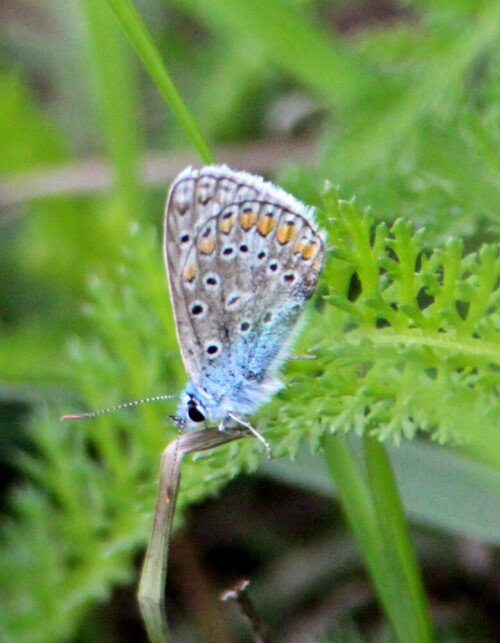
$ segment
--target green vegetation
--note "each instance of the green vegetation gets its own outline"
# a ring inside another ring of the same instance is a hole
[[[136,2],[141,18],[128,0],[83,0],[61,9],[56,0],[26,3],[16,17],[3,8],[6,39],[0,55],[0,141],[0,375],[2,403],[2,462],[23,479],[13,484],[5,501],[1,534],[0,639],[6,643],[117,640],[104,624],[89,621],[90,611],[118,585],[137,582],[134,558],[147,542],[161,450],[177,431],[166,418],[176,404],[153,404],[75,424],[59,424],[60,414],[91,410],[143,397],[179,391],[184,381],[162,264],[160,230],[167,180],[152,186],[140,179],[145,153],[167,153],[172,161],[190,151],[193,164],[227,160],[219,150],[228,143],[244,156],[246,146],[260,139],[262,169],[301,199],[318,207],[318,219],[329,238],[328,259],[295,352],[315,354],[316,360],[288,362],[284,376],[287,386],[253,418],[279,457],[294,458],[307,449],[325,461],[396,641],[433,641],[435,636],[427,614],[426,597],[397,489],[428,464],[421,451],[424,439],[434,458],[429,474],[437,487],[460,481],[436,512],[436,500],[427,490],[418,497],[418,515],[434,528],[498,544],[500,529],[490,523],[500,500],[500,311],[499,276],[500,5],[495,2],[408,2],[381,21],[360,1],[357,19],[347,5],[289,0],[189,0]],[[258,470],[265,456],[256,440],[242,440],[185,461],[177,514],[179,524],[187,506],[217,492],[232,476]],[[409,442],[408,464],[395,481],[385,447]],[[458,497],[471,498],[476,489],[486,503],[479,514],[457,516]],[[278,139],[289,143],[289,157],[273,162],[265,144]],[[323,492],[299,458],[292,477]],[[440,641],[480,639],[459,629],[436,634]],[[297,150],[304,140],[316,142],[315,162],[304,161]],[[79,162],[90,157],[106,160],[109,177],[100,165],[97,173]],[[290,132],[284,115],[300,106]],[[71,187],[76,168],[80,187]]]

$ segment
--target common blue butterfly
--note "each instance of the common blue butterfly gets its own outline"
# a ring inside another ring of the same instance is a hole
[[[242,171],[234,171],[224,165],[210,165],[198,170],[190,167],[181,172],[172,185],[166,206],[164,251],[178,338],[184,364],[189,380],[182,395],[175,420],[180,427],[194,428],[204,422],[218,421],[221,431],[235,424],[243,424],[267,444],[243,418],[269,399],[282,385],[276,377],[279,367],[288,354],[298,320],[307,301],[313,294],[323,262],[324,242],[313,221],[312,210],[287,192],[258,176]]]

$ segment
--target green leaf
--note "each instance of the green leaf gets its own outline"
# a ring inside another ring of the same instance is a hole
[[[124,31],[129,38],[164,98],[170,106],[176,118],[183,128],[205,163],[213,162],[213,157],[204,139],[171,78],[165,63],[162,59],[150,35],[130,0],[106,0],[109,6],[119,20]]]

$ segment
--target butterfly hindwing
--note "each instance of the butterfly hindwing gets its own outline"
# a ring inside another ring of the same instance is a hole
[[[183,360],[189,376],[195,385],[216,397],[237,395],[246,382],[263,382],[272,375],[284,354],[303,307],[314,291],[323,258],[323,240],[314,228],[310,209],[289,194],[260,178],[244,172],[235,172],[224,166],[209,166],[198,171],[190,168],[182,173],[173,185],[167,204],[165,249],[172,299]]]

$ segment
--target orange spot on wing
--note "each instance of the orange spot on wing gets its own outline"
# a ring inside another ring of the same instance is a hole
[[[200,238],[197,245],[200,252],[204,254],[210,254],[214,251],[215,247],[215,240],[214,236],[210,236],[205,238]]]
[[[197,268],[196,264],[192,263],[191,263],[184,269],[183,274],[184,279],[188,281],[188,282],[192,282],[196,276],[197,272]]]
[[[317,241],[313,240],[312,240],[303,248],[302,253],[302,258],[305,260],[313,259],[319,251],[319,247]]]
[[[225,234],[229,234],[231,231],[234,225],[234,216],[232,215],[225,218],[223,217],[220,218],[218,226],[219,227],[219,231]]]
[[[275,226],[275,222],[272,216],[261,216],[257,224],[257,228],[259,232],[262,236],[266,236],[272,231]]]
[[[306,239],[302,238],[303,239],[299,240],[295,247],[294,252],[296,254],[302,253],[306,245]]]
[[[257,213],[252,211],[243,211],[240,215],[240,223],[243,229],[247,231],[255,225],[257,218]]]
[[[279,243],[283,245],[287,243],[294,238],[296,233],[295,226],[294,222],[286,222],[280,226],[277,232],[276,236]]]

